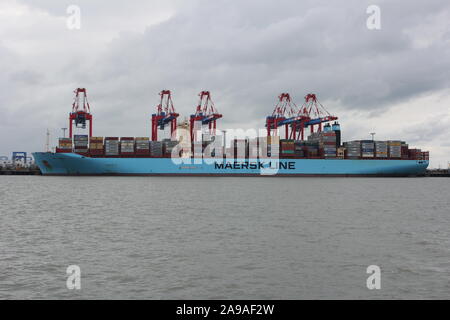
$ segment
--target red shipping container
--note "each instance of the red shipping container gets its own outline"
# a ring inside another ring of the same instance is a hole
[[[104,153],[103,149],[90,149],[89,152],[92,155],[103,155]]]
[[[60,148],[56,147],[56,153],[72,153],[72,149],[68,149]]]

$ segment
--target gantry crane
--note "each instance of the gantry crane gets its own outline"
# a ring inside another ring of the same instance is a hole
[[[74,101],[72,105],[72,111],[69,115],[69,137],[72,138],[73,130],[73,123],[75,123],[75,127],[85,129],[86,127],[86,121],[89,121],[89,137],[92,137],[92,116],[90,112],[90,107],[87,98],[87,93],[85,88],[78,88],[74,91],[75,95]]]
[[[156,114],[152,114],[152,131],[151,133],[152,137],[152,141],[157,141],[158,137],[158,129],[164,130],[166,126],[170,124],[171,134],[171,138],[176,130],[178,113],[176,113],[173,103],[170,90],[163,90],[159,93],[160,97],[160,103],[156,106],[157,110]]]
[[[305,96],[305,102],[302,107],[306,112],[311,119],[305,123],[305,127],[310,127],[312,134],[314,131],[314,125],[318,125],[318,132],[322,132],[322,123],[338,120],[338,117],[330,114],[317,99],[315,94],[310,93]]]
[[[25,152],[12,152],[12,162],[14,166],[18,160],[23,160],[25,165],[26,163],[27,165],[27,159],[30,157],[27,157],[27,153]]]
[[[200,99],[196,109],[196,113],[190,116],[190,129],[191,141],[194,141],[195,137],[194,127],[196,123],[200,122],[200,129],[202,129],[204,125],[208,125],[209,130],[209,134],[214,135],[216,134],[216,121],[221,118],[222,118],[222,114],[219,114],[213,102],[209,91],[201,91],[199,94]]]
[[[306,122],[310,120],[310,119],[306,112],[302,109],[298,110],[297,106],[291,100],[290,93],[281,93],[278,97],[278,102],[275,107],[272,115],[266,117],[266,121],[267,135],[270,136],[272,132],[272,130],[276,130],[280,127],[285,126],[285,135],[286,139],[296,139],[296,134],[298,131],[302,132]],[[289,127],[291,129],[289,132]]]

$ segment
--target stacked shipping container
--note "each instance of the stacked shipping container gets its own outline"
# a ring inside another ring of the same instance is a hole
[[[207,147],[214,142],[216,138],[216,136],[209,134],[203,134],[202,137],[202,149],[205,156],[209,157],[210,155],[214,157],[215,155],[215,149],[211,150]],[[209,154],[205,154],[206,151]],[[208,151],[205,150],[208,148]]]
[[[120,154],[126,156],[134,155],[135,153],[135,147],[134,138],[132,137],[121,137],[120,144]]]
[[[150,155],[153,157],[162,157],[163,153],[163,143],[160,141],[150,141]]]
[[[401,158],[404,159],[409,159],[409,149],[408,144],[407,144],[404,142],[402,142],[401,147]]]
[[[72,152],[72,139],[70,138],[59,138],[58,149],[57,147],[57,152],[63,152],[68,153]]]
[[[280,155],[280,137],[278,136],[269,136],[267,137],[266,138],[267,152],[267,156],[270,157],[276,157]],[[265,150],[264,148],[263,151]]]
[[[400,141],[394,140],[390,140],[389,142],[388,140],[389,150],[389,158],[401,158],[401,146],[402,142]]]
[[[259,158],[260,154],[262,154],[262,149],[260,152],[260,143],[259,139],[255,138],[249,140],[249,148],[248,152],[249,158]],[[262,144],[261,147],[263,146]]]
[[[119,154],[119,138],[117,137],[105,137],[105,142],[104,140],[105,145],[104,147],[105,155],[108,156],[118,156]]]
[[[176,147],[179,142],[177,141],[171,141],[170,139],[163,141],[163,145],[164,157],[170,157],[172,156],[172,152],[174,148],[175,147]]]
[[[296,157],[303,158],[307,156],[307,145],[304,141],[298,140],[297,139],[294,143],[295,147],[295,155]]]
[[[349,159],[359,159],[361,156],[361,141],[347,141],[349,142],[344,142],[345,151],[346,153],[345,157]]]
[[[295,157],[295,141],[290,139],[283,139],[281,140],[280,141],[280,146],[281,154],[279,154],[283,157]]]
[[[388,145],[387,141],[375,141],[375,157],[378,158],[387,158],[388,156]]]
[[[147,156],[151,155],[150,154],[150,149],[149,138],[147,137],[136,137],[135,140],[135,149],[136,155]]]
[[[330,132],[323,132],[320,136],[319,144],[319,148],[323,150],[324,157],[327,158],[335,158],[337,153],[336,137],[336,133],[332,131]]]
[[[263,158],[280,156],[282,158],[320,158],[359,159],[396,159],[429,160],[429,152],[423,152],[419,149],[409,149],[405,142],[397,140],[384,141],[362,140],[344,142],[344,147],[337,147],[336,134],[328,128],[326,132],[317,132],[310,135],[306,141],[287,139],[282,139],[278,136],[259,137],[255,139],[235,139],[231,141],[231,147],[227,151],[227,156],[234,158]],[[73,141],[69,138],[60,138],[56,152],[72,152],[84,155],[117,157],[118,156],[138,156],[171,157],[173,149],[181,142],[168,139],[161,141],[150,141],[148,137],[140,137],[136,138],[130,137],[106,137],[103,142],[103,137],[89,137],[85,135],[74,135]],[[216,136],[208,135],[202,135],[203,139],[194,150],[198,157],[203,157],[205,149],[213,142]],[[210,150],[207,156],[215,156],[215,150]],[[217,144],[222,148],[221,144]]]
[[[102,155],[104,154],[103,137],[90,137],[89,140],[89,151],[90,155]]]
[[[249,144],[248,139],[233,139],[231,145],[231,151],[234,158],[248,158],[248,156]]]
[[[88,152],[88,135],[74,135],[74,141],[73,139],[74,145],[74,152],[76,153],[83,154],[87,154]]]
[[[361,154],[362,158],[374,158],[375,152],[375,144],[373,140],[362,140],[361,143]]]
[[[314,153],[316,145],[318,148],[318,154],[312,157],[316,157],[321,154],[326,158],[336,158],[337,147],[336,134],[333,130],[332,132],[330,126],[327,126],[325,132],[316,132],[311,134],[308,138],[308,142],[315,144],[310,146],[312,147],[308,149],[308,153]]]
[[[410,159],[424,160],[423,159],[423,152],[422,154],[421,149],[409,149],[408,151],[408,155]]]

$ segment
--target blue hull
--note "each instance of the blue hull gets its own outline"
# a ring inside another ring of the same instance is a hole
[[[185,163],[180,163],[182,159],[158,158],[92,158],[70,153],[48,153],[38,152],[33,154],[36,163],[39,167],[43,175],[158,175],[215,176],[233,175],[240,176],[416,176],[424,173],[428,165],[428,160],[366,160],[334,159],[240,159],[207,159],[203,161],[199,159],[184,159]]]

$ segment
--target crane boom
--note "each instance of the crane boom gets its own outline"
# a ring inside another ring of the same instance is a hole
[[[167,125],[170,125],[171,131],[171,137],[176,130],[176,121],[179,115],[175,110],[170,90],[163,90],[159,93],[160,97],[160,103],[156,106],[157,112],[153,114],[151,119],[152,123],[152,141],[157,141],[158,137],[158,129],[164,130]]]
[[[207,125],[209,129],[209,134],[216,135],[216,121],[221,118],[222,118],[222,114],[219,113],[214,104],[211,98],[211,95],[209,91],[201,91],[199,94],[199,100],[198,104],[196,108],[196,112],[190,116],[190,128],[191,140],[194,141],[194,128],[195,124],[200,122],[201,126]]]
[[[92,115],[90,112],[90,106],[87,97],[87,90],[84,88],[78,88],[74,91],[75,95],[74,100],[72,106],[72,111],[69,115],[69,137],[72,138],[73,128],[73,123],[75,123],[75,127],[85,129],[86,127],[86,121],[89,121],[89,136],[92,137],[92,119],[93,121]]]

